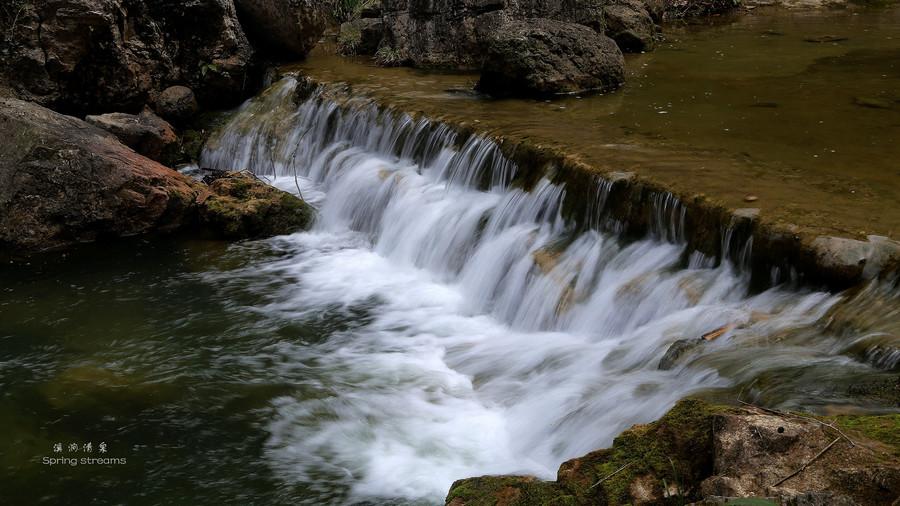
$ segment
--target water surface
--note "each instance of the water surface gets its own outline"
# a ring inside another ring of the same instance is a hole
[[[288,191],[297,187],[320,210],[317,226],[310,232],[229,246],[194,241],[130,242],[81,248],[67,256],[36,257],[30,265],[0,267],[0,426],[7,435],[0,447],[2,497],[14,504],[439,504],[454,479],[492,473],[528,473],[550,479],[562,461],[607,445],[624,427],[656,419],[681,397],[692,394],[732,401],[738,396],[771,406],[822,413],[896,411],[890,400],[862,393],[854,387],[895,376],[900,358],[900,303],[892,287],[875,284],[858,293],[831,294],[789,284],[754,293],[739,268],[684,250],[682,205],[667,195],[658,195],[651,234],[638,241],[623,241],[608,227],[575,228],[560,218],[559,205],[565,189],[543,180],[529,194],[509,184],[517,170],[490,141],[475,137],[461,144],[450,129],[402,115],[388,114],[363,101],[349,109],[315,96],[298,106],[292,99],[296,82],[288,78],[245,107],[205,150],[204,163],[215,168],[249,167]],[[127,459],[126,464],[70,467],[43,465],[59,442],[68,457],[70,443],[107,443],[108,456]],[[657,367],[669,345],[728,325],[730,330],[665,372]],[[597,184],[597,226],[603,221],[604,185]]]

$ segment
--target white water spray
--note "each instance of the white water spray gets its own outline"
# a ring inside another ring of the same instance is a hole
[[[288,342],[259,352],[281,378],[302,384],[305,394],[278,398],[267,447],[272,466],[289,483],[303,484],[319,504],[381,498],[439,503],[454,479],[485,474],[528,473],[552,480],[560,462],[609,444],[615,435],[632,424],[658,418],[678,399],[701,390],[728,386],[772,366],[847,360],[809,344],[808,331],[838,299],[827,294],[776,289],[748,296],[748,279],[726,262],[718,267],[698,253],[684,266],[684,209],[674,196],[657,196],[651,237],[630,244],[600,229],[610,185],[600,181],[588,231],[578,232],[560,216],[565,189],[543,179],[529,192],[510,186],[517,170],[493,142],[474,135],[463,141],[448,127],[380,109],[366,102],[343,104],[316,96],[294,105],[295,80],[288,78],[245,107],[204,151],[204,166],[221,169],[250,169],[290,191],[298,180],[305,198],[318,206],[320,215],[315,231],[276,239],[279,248],[291,253],[250,269],[221,275],[296,279],[259,310],[274,319],[306,319],[336,306],[367,315],[360,324],[317,343]],[[657,366],[669,345],[678,339],[693,339],[727,324],[731,330],[673,369],[661,372]]]

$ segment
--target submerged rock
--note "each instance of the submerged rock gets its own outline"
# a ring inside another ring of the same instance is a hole
[[[715,504],[716,497],[774,497],[782,504],[793,504],[811,499],[819,500],[816,504],[889,504],[900,495],[900,416],[835,417],[828,422],[838,424],[852,439],[852,443],[836,430],[809,418],[760,410],[756,408],[719,407],[689,399],[680,402],[658,421],[628,429],[615,439],[612,446],[563,463],[554,482],[543,482],[531,477],[507,476],[471,478],[457,481],[451,487],[445,504],[456,506],[524,506],[552,504],[582,505],[677,504],[699,501]]]
[[[179,139],[171,125],[148,110],[144,110],[141,114],[137,115],[122,113],[113,113],[97,116],[88,116],[84,119],[91,124],[115,135],[122,143],[149,158],[167,165],[179,159]]]
[[[669,347],[658,365],[658,369],[663,370],[671,370],[679,363],[681,358],[703,345],[706,341],[702,338],[698,339],[683,339],[676,341]]]
[[[488,41],[478,89],[496,96],[525,95],[543,96],[569,93],[606,92],[614,90],[623,85],[625,72],[623,54],[611,39],[584,26],[545,19],[531,19],[521,22],[511,23]]]
[[[238,10],[245,28],[256,43],[279,56],[291,58],[303,58],[310,52],[319,40],[325,29],[326,21],[325,14],[320,4],[311,0],[235,0]]]
[[[0,130],[10,133],[0,138],[0,250],[22,253],[48,249],[85,241],[155,232],[191,231],[203,235],[233,239],[291,232],[309,224],[312,211],[302,200],[246,176],[235,174],[217,181],[208,187],[133,151],[111,134],[76,118],[59,114],[32,103],[11,99],[0,99]]]

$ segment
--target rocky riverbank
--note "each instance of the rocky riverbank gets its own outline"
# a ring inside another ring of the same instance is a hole
[[[646,425],[637,425],[619,435],[610,447],[562,463],[555,482],[545,482],[529,476],[489,476],[459,480],[451,487],[445,503],[449,506],[520,506],[558,504],[572,505],[729,504],[789,505],[894,505],[900,494],[900,416],[840,416],[820,418],[747,406],[735,407],[716,406],[690,399],[680,402],[660,420]],[[740,502],[737,498],[755,498],[755,502]]]
[[[313,213],[304,202],[246,175],[230,175],[208,185],[180,174],[172,168],[196,161],[215,114],[209,112],[233,106],[260,90],[266,68],[273,57],[303,58],[316,43],[325,27],[324,15],[313,3],[300,1],[206,0],[195,2],[149,2],[126,0],[11,1],[0,8],[0,95],[0,119],[7,134],[0,142],[0,245],[18,254],[103,238],[173,231],[234,239],[284,233],[310,225]]]

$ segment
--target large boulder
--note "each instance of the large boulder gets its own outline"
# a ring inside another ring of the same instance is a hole
[[[94,116],[88,116],[84,119],[91,124],[113,134],[124,144],[139,153],[151,159],[168,165],[175,161],[179,158],[179,139],[172,126],[149,110],[145,110],[138,115],[123,113],[112,113]]]
[[[257,44],[263,46],[271,54],[284,58],[303,58],[313,49],[325,30],[326,17],[320,3],[310,0],[236,0],[239,14],[247,31]]]
[[[126,236],[157,230],[171,230],[181,227],[201,190],[191,180],[127,148],[113,135],[75,118],[59,114],[32,103],[11,99],[0,99],[0,129],[8,133],[0,138],[0,248],[21,251],[41,250],[78,242],[89,241],[106,236]]]
[[[137,112],[161,90],[172,84],[185,84],[194,89],[203,105],[212,107],[234,105],[251,93],[259,73],[254,62],[254,52],[238,22],[233,0],[195,0],[188,2],[169,0],[146,2],[134,0],[38,0],[27,2],[12,0],[17,6],[14,19],[1,22],[12,35],[0,40],[0,74],[20,96],[67,113]]]
[[[546,96],[571,93],[606,92],[614,90],[623,84],[625,76],[624,57],[613,40],[585,26],[547,19],[536,18],[507,24],[503,29],[488,40],[478,90],[497,96],[524,95]]]
[[[0,100],[0,130],[8,134],[0,137],[0,251],[27,253],[98,239],[156,232],[188,231],[205,236],[233,239],[291,232],[309,224],[313,212],[305,203],[291,195],[239,174],[228,174],[221,181],[236,179],[238,184],[222,182],[211,188],[139,154],[122,144],[115,136],[76,118],[57,113],[33,103],[5,98]],[[262,226],[255,223],[260,220],[267,221]]]
[[[607,0],[382,0],[382,9],[385,34],[383,46],[395,53],[397,60],[408,62],[417,67],[434,67],[473,70],[480,68],[483,43],[507,23],[528,18],[547,18],[585,25],[602,33],[604,28],[602,7]]]

